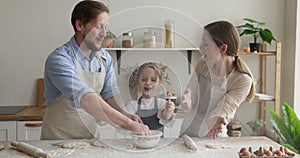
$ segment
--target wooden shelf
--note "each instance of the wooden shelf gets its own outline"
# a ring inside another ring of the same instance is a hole
[[[242,55],[252,55],[267,56],[275,56],[276,55],[276,51],[272,51],[268,52],[260,52],[256,53],[248,52],[240,52],[237,54]]]
[[[199,51],[199,48],[105,48],[105,50],[112,51],[118,51],[116,50],[125,51],[189,51],[187,50],[195,51]]]
[[[116,53],[117,60],[118,74],[120,74],[121,64],[121,52],[134,51],[186,51],[187,53],[188,67],[188,71],[189,75],[191,73],[191,69],[192,53],[194,51],[199,51],[199,48],[105,48],[105,50],[110,51],[115,51]]]
[[[239,52],[238,54],[243,56],[243,55],[247,56],[248,55],[256,55],[260,56],[261,70],[261,88],[260,92],[263,94],[266,94],[266,90],[267,70],[267,56],[271,56],[275,57],[275,61],[274,66],[275,64],[274,87],[274,99],[270,100],[254,100],[255,102],[259,102],[261,103],[260,112],[260,119],[266,121],[266,112],[267,114],[266,106],[266,102],[274,102],[273,110],[278,114],[280,115],[280,104],[281,106],[280,99],[280,86],[281,66],[281,42],[276,43],[276,50],[274,51],[270,51],[262,50],[262,52],[254,53]],[[266,135],[266,131],[264,127],[261,133],[262,135]],[[273,138],[278,141],[279,137],[276,133]],[[267,76],[270,77],[272,76]]]

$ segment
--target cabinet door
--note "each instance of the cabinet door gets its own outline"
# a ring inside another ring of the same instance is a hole
[[[17,140],[21,141],[36,140],[40,140],[41,133],[41,129],[42,121],[18,121],[17,124]]]
[[[0,141],[9,141],[16,140],[16,130],[17,126],[16,125],[16,121],[0,121]]]

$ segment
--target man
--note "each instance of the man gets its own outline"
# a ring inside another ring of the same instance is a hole
[[[136,132],[149,133],[148,127],[142,124],[138,116],[128,114],[125,110],[123,102],[116,84],[116,79],[111,56],[105,50],[101,49],[101,44],[106,34],[106,29],[108,22],[108,17],[109,9],[101,2],[86,0],[78,3],[73,10],[71,20],[75,34],[70,41],[58,48],[49,55],[45,64],[45,71],[44,75],[45,87],[45,95],[47,108],[44,114],[41,139],[72,139],[93,138],[97,129],[97,125],[103,122],[107,122],[117,127]]]

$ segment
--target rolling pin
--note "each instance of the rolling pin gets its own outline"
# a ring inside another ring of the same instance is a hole
[[[42,157],[43,158],[50,158],[50,155],[46,153],[41,149],[26,143],[22,142],[19,142],[13,141],[12,140],[11,145],[15,147],[19,150],[34,157],[38,158]]]

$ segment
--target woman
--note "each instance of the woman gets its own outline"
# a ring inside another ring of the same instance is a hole
[[[205,26],[200,47],[201,52],[203,56],[202,57],[195,68],[195,71],[190,81],[188,86],[191,90],[192,100],[192,108],[189,113],[184,119],[183,124],[181,129],[181,133],[191,136],[195,136],[200,137],[209,135],[215,138],[219,136],[227,136],[226,129],[226,123],[233,119],[236,111],[240,104],[244,101],[251,102],[254,97],[255,89],[254,79],[251,72],[246,64],[238,55],[239,48],[240,46],[239,35],[236,29],[230,22],[224,21],[216,21]]]

